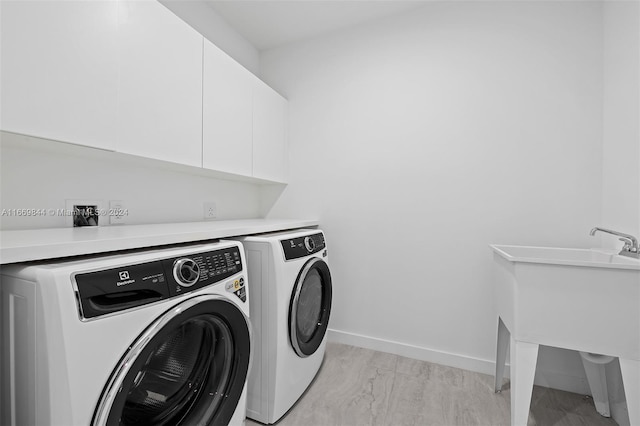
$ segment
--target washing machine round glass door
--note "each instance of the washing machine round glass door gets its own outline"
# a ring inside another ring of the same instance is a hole
[[[289,316],[290,341],[297,355],[301,357],[307,357],[313,354],[321,344],[326,333],[331,308],[332,290],[332,283],[329,268],[326,262],[319,258],[312,258],[304,264],[297,278],[292,295]]]
[[[248,320],[241,310],[228,300],[212,295],[204,295],[189,299],[170,309],[145,330],[141,336],[132,344],[118,364],[104,390],[93,419],[93,425],[209,425],[228,424],[234,413],[244,387],[248,371],[250,355],[250,334]]]

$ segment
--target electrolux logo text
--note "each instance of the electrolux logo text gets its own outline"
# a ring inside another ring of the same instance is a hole
[[[130,279],[130,275],[128,271],[120,271],[119,274],[120,282],[119,280],[116,284],[118,287],[134,283],[136,279]]]

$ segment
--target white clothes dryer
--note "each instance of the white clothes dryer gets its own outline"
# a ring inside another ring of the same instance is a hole
[[[0,280],[2,339],[1,375],[2,392],[0,425],[196,425],[244,424],[246,407],[246,382],[250,361],[251,340],[244,250],[239,242],[217,242],[208,244],[177,246],[154,250],[124,252],[116,255],[88,256],[64,260],[3,266]]]
[[[324,234],[321,230],[307,229],[244,237],[239,239],[243,244],[247,257],[249,290],[252,296],[250,308],[254,333],[254,360],[249,374],[247,408],[247,417],[268,424],[278,421],[295,403],[309,386],[320,368],[324,355],[326,343],[326,333],[331,309],[332,293],[332,283]]]

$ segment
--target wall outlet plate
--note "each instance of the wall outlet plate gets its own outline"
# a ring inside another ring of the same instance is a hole
[[[109,209],[108,213],[109,217],[109,224],[114,225],[124,224],[127,222],[128,210],[122,200],[109,200]]]
[[[204,202],[203,205],[203,218],[207,220],[216,219],[217,215],[217,207],[215,202]]]
[[[70,227],[95,227],[99,226],[101,221],[105,220],[103,213],[103,204],[102,200],[81,199],[67,199],[65,202],[65,209],[66,225]]]

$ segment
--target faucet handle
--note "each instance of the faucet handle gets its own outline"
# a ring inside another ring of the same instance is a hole
[[[622,250],[631,251],[631,248],[632,250],[634,244],[632,240],[628,238],[624,237],[621,237],[618,239],[624,243]]]

